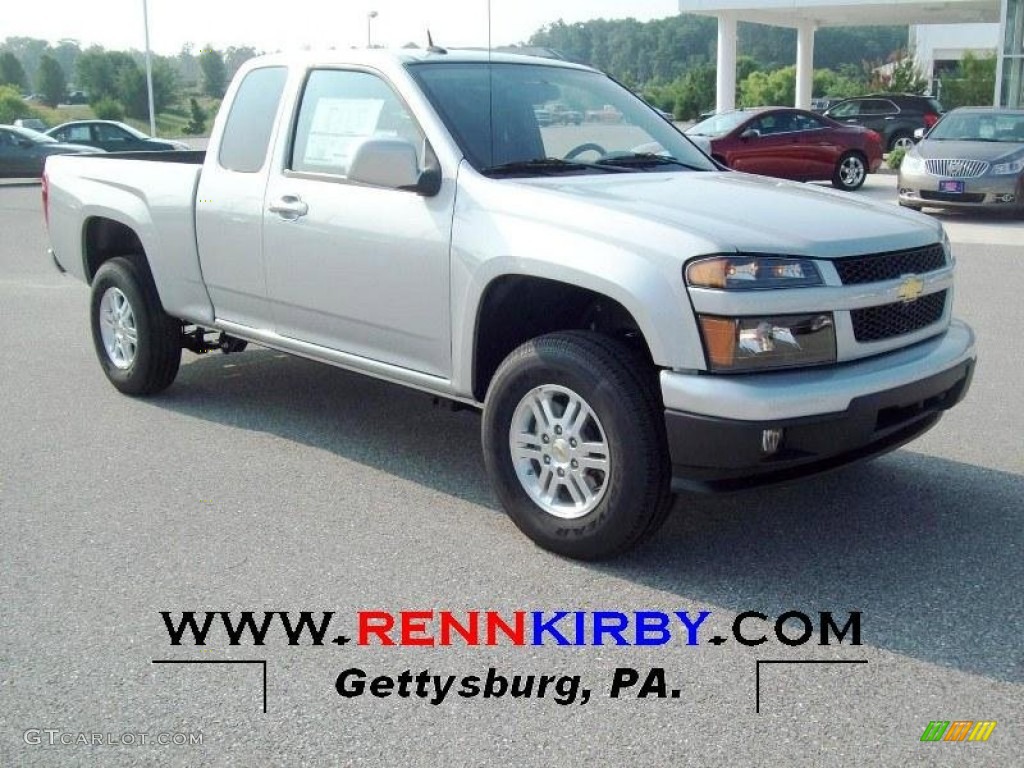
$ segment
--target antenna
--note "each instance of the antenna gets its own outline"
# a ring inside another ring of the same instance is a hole
[[[447,50],[445,48],[435,45],[432,38],[429,28],[427,28],[428,47],[427,50],[432,53],[447,54]]]

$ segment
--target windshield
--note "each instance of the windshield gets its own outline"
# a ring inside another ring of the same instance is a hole
[[[659,171],[716,170],[713,164],[674,127],[632,93],[600,73],[557,66],[506,63],[456,62],[407,65],[470,162],[479,172],[524,175],[548,175],[556,173],[597,173],[631,171]]]
[[[733,130],[742,123],[752,117],[754,113],[741,111],[734,111],[712,116],[686,130],[687,134],[715,137],[724,136]]]
[[[1016,143],[1024,143],[1024,112],[996,112],[980,112],[950,113],[934,126],[927,136],[928,140],[959,140]]]
[[[57,143],[54,139],[41,133],[31,129],[19,126],[10,126],[9,129],[22,137],[30,140],[36,143]]]

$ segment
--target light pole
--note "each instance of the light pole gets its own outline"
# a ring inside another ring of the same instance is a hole
[[[143,0],[144,25],[145,29],[145,57],[149,112],[150,124],[150,135],[156,137],[156,129],[152,73],[148,17],[148,0]]]
[[[372,20],[378,16],[378,12],[376,10],[372,10],[367,13],[367,48],[372,48],[372,35],[371,30]]]

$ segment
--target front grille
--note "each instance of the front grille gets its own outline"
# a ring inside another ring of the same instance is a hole
[[[899,302],[850,311],[855,339],[862,343],[888,339],[917,331],[939,321],[944,313],[947,295],[945,290],[924,296],[915,301],[907,303]]]
[[[950,178],[975,178],[981,176],[988,171],[990,165],[987,161],[949,158],[929,159],[925,161],[927,171],[932,175]]]
[[[894,279],[909,274],[921,274],[940,269],[946,265],[946,257],[944,249],[940,243],[920,248],[839,259],[834,262],[841,281],[845,285],[871,283]]]
[[[920,195],[923,200],[950,202],[971,203],[979,203],[983,202],[985,197],[984,193],[965,193],[961,194],[921,190]]]

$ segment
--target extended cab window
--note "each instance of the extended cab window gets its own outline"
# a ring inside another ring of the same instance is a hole
[[[355,150],[362,141],[369,138],[393,138],[407,141],[416,148],[419,165],[423,166],[424,136],[418,125],[391,87],[377,76],[366,72],[342,70],[314,70],[309,76],[303,92],[289,166],[290,170],[345,176]]]
[[[246,173],[257,173],[262,167],[268,151],[272,130],[288,71],[283,67],[267,67],[253,70],[246,75],[235,95],[221,142],[219,157],[220,165],[226,169]]]

